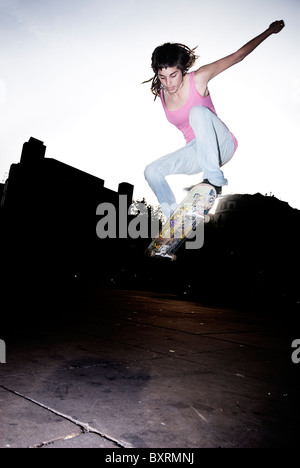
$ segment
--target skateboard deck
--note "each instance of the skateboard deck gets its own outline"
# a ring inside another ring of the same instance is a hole
[[[188,193],[184,199],[177,207],[163,226],[158,236],[154,238],[146,250],[146,254],[152,257],[165,257],[173,260],[177,259],[175,253],[184,242],[191,232],[196,229],[199,223],[209,221],[209,212],[213,205],[217,195],[213,186],[201,183],[193,187]]]

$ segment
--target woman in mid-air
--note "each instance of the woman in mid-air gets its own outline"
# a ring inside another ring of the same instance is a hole
[[[284,26],[284,22],[280,20],[274,22],[262,33],[250,41],[234,53],[212,63],[202,66],[194,72],[187,73],[196,61],[195,49],[190,49],[185,45],[177,43],[166,43],[156,48],[152,55],[152,68],[155,74],[152,80],[151,90],[155,97],[159,96],[169,122],[175,125],[183,134],[186,140],[186,145],[182,148],[155,161],[147,166],[145,170],[145,177],[156,196],[164,214],[168,218],[177,205],[174,195],[165,177],[172,174],[185,174],[189,175],[203,172],[203,183],[208,183],[215,187],[217,194],[221,193],[223,185],[228,185],[220,167],[227,163],[232,157],[237,147],[237,140],[222,121],[217,116],[208,88],[209,81],[222,72],[242,60],[267,38],[272,34],[280,32]]]

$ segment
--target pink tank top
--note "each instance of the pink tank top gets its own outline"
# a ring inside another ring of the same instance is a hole
[[[204,97],[200,95],[196,88],[194,81],[194,72],[190,72],[190,84],[189,97],[186,103],[180,108],[174,111],[170,111],[166,108],[162,89],[160,92],[160,96],[165,112],[167,118],[169,122],[176,126],[183,134],[186,140],[186,143],[188,143],[194,139],[195,135],[192,129],[189,124],[189,115],[191,108],[195,106],[200,105],[204,106],[208,108],[217,115],[213,104],[210,95]],[[236,149],[238,144],[236,139],[232,133],[231,133],[234,143],[234,152]]]

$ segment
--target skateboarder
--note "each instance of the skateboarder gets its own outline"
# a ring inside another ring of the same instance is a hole
[[[145,177],[156,196],[164,214],[168,218],[177,205],[174,195],[165,177],[172,174],[184,174],[189,175],[203,172],[203,181],[214,186],[219,195],[223,186],[228,184],[220,167],[231,159],[238,145],[235,137],[217,115],[208,90],[208,84],[210,80],[233,65],[241,61],[269,36],[282,30],[285,23],[281,20],[274,22],[262,33],[247,43],[234,53],[207,65],[202,66],[194,72],[187,73],[196,61],[195,49],[190,49],[185,45],[177,43],[166,43],[156,48],[152,55],[152,68],[155,74],[153,78],[145,82],[151,82],[151,90],[155,97],[159,96],[169,122],[175,125],[183,134],[186,140],[186,145],[182,148],[155,161],[147,166],[145,170]],[[231,97],[233,92],[229,90]]]

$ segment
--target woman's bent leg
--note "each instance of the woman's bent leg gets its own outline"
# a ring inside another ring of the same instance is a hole
[[[228,185],[220,166],[229,160],[234,150],[234,143],[231,135],[228,129],[222,121],[210,110],[203,106],[196,106],[191,109],[189,118],[190,124],[193,129],[195,135],[197,156],[199,159],[199,164],[203,170],[203,178],[208,179],[211,184],[218,186]]]
[[[146,180],[156,196],[165,216],[169,217],[177,205],[174,194],[166,180],[166,176],[173,174],[191,174],[197,172],[201,172],[201,168],[195,166],[195,162],[197,162],[195,155],[194,145],[190,143],[184,147],[175,152],[158,159],[147,166],[144,173]]]

